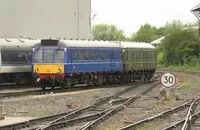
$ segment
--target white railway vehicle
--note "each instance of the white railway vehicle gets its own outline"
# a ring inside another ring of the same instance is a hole
[[[1,85],[8,84],[18,84],[23,82],[24,83],[28,83],[32,82],[31,64],[32,54],[32,46],[36,44],[37,42],[37,40],[27,39],[13,39],[15,38],[8,39],[4,38],[0,38],[0,83]]]

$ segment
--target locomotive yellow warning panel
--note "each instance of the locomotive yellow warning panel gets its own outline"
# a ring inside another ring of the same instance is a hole
[[[60,64],[55,65],[41,64],[35,64],[34,67],[34,72],[45,74],[52,74],[60,72],[60,73],[64,73],[64,65],[58,65]]]

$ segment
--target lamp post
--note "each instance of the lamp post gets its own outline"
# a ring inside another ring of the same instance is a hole
[[[90,25],[91,37],[91,39],[93,39],[92,30],[92,28],[94,24],[94,21],[95,17],[99,14],[91,12],[92,16],[91,15]]]

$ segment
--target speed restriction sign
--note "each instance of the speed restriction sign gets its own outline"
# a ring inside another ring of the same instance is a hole
[[[176,78],[175,75],[174,75],[171,73],[167,73],[163,74],[161,78],[161,82],[164,87],[169,88],[174,86],[176,82]]]

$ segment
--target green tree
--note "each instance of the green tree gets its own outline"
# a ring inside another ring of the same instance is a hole
[[[167,23],[165,27],[166,34],[167,34],[163,40],[162,43],[163,59],[164,65],[179,65],[192,64],[196,64],[193,62],[195,62],[199,59],[200,49],[200,43],[198,39],[197,38],[197,32],[193,29],[185,28],[185,26],[179,21],[174,21],[171,23]]]
[[[122,40],[126,40],[126,38],[124,34],[123,30],[118,29],[115,25],[99,24],[97,25],[95,25],[92,29],[92,33],[94,41],[95,40],[104,40],[115,41]]]
[[[146,42],[150,42],[160,37],[158,35],[157,37],[157,32],[158,34],[156,27],[152,26],[149,24],[144,24],[146,25],[142,25],[138,31],[136,33],[132,34],[131,39],[131,41],[137,41]],[[158,30],[161,31],[162,31],[162,29]]]

